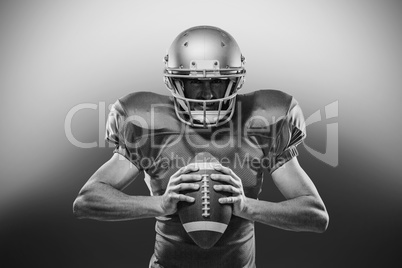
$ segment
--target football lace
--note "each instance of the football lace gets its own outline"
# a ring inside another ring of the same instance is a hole
[[[210,205],[209,184],[208,175],[203,175],[201,188],[202,190],[202,216],[205,217],[209,217],[210,215]]]

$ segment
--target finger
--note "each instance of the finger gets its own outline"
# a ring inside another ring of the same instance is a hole
[[[226,182],[230,182],[232,179],[233,178],[229,175],[221,174],[211,174],[210,177],[212,180]]]
[[[222,182],[226,182],[227,183],[235,186],[240,187],[241,183],[239,178],[233,178],[232,176],[223,174],[211,174],[210,178],[213,180]]]
[[[172,194],[170,197],[172,201],[180,202],[178,201],[190,202],[190,203],[195,201],[195,198],[188,196],[187,196],[183,194]]]
[[[241,194],[241,189],[235,187],[230,185],[214,185],[214,190],[218,191],[231,193],[234,194]]]
[[[178,177],[174,178],[171,178],[170,182],[168,183],[171,185],[179,185],[180,183],[187,182],[196,182],[201,180],[202,178],[203,177],[199,174],[183,174]]]
[[[237,177],[237,176],[233,171],[232,169],[225,167],[221,165],[214,165],[214,169],[222,173],[229,175],[233,177]]]
[[[183,168],[182,173],[186,173],[198,171],[199,170],[199,166],[194,163],[188,165],[184,167]]]
[[[239,196],[235,197],[234,196],[230,197],[220,198],[219,201],[218,199],[219,203],[224,204],[233,204],[239,201],[240,201],[240,197]]]
[[[230,173],[231,169],[223,166],[219,164],[217,164],[213,166],[215,170],[219,171],[223,173],[228,174]]]
[[[177,193],[181,191],[190,190],[197,190],[201,187],[200,186],[199,184],[189,183],[182,183],[171,187],[171,189],[170,190]]]
[[[177,179],[181,182],[198,181],[202,180],[202,175],[200,174],[183,174]]]
[[[174,173],[171,177],[171,178],[175,178],[181,175],[182,174],[184,174],[197,171],[199,170],[199,167],[197,165],[193,164],[189,164],[189,165],[182,167]]]

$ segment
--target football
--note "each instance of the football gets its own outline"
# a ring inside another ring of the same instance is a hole
[[[232,206],[229,204],[221,204],[218,202],[219,198],[232,195],[229,193],[215,191],[212,187],[216,184],[224,184],[221,182],[217,182],[210,179],[210,175],[218,172],[213,168],[214,164],[219,164],[218,160],[208,153],[200,153],[195,156],[192,162],[196,164],[199,168],[199,170],[193,174],[201,174],[203,179],[199,182],[200,188],[196,191],[185,191],[183,193],[194,198],[196,200],[192,203],[184,202],[179,202],[178,207],[178,211],[179,217],[184,228],[195,243],[201,248],[206,249],[213,247],[225,231],[231,218],[232,212]]]

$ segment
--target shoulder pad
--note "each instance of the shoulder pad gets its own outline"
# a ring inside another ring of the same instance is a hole
[[[137,115],[149,112],[155,107],[163,107],[168,108],[173,107],[172,102],[169,96],[162,95],[150,92],[135,92],[119,98],[119,100],[124,108],[127,115],[137,114]]]
[[[161,128],[172,127],[172,123],[174,126],[176,121],[176,116],[172,98],[171,97],[150,92],[136,92],[127,95],[119,99],[119,101],[127,117],[131,117],[133,119],[132,122],[136,122],[144,128],[153,129],[157,129]]]
[[[246,121],[254,119],[263,118],[271,123],[275,122],[279,119],[284,118],[287,114],[291,105],[293,97],[290,95],[278,90],[260,90],[249,94],[243,95],[239,95],[239,104],[241,105],[241,109],[242,115],[247,118],[242,119]]]

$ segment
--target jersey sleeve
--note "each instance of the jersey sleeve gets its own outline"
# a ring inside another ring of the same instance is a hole
[[[270,172],[271,173],[283,165],[294,157],[298,155],[297,146],[306,138],[305,123],[304,117],[301,109],[297,101],[293,97],[290,106],[285,118],[282,126],[278,133],[276,140],[276,151],[274,155],[274,162]]]
[[[132,135],[134,131],[130,131],[129,122],[128,117],[122,104],[118,99],[113,105],[109,113],[106,125],[106,131],[105,138],[107,141],[115,146],[114,153],[118,153],[126,158],[140,170],[142,169],[139,163],[141,158],[141,150],[139,147],[130,145],[130,142],[128,142],[127,135]]]

